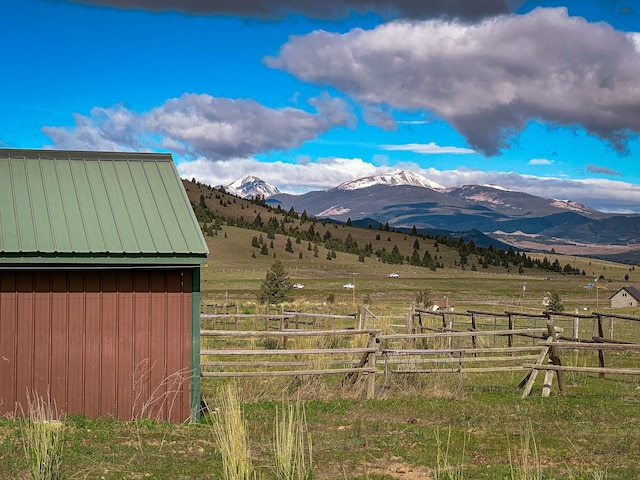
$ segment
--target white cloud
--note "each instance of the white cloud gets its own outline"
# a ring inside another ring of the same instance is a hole
[[[525,128],[528,121],[532,119],[555,126],[582,127],[590,134],[605,140],[619,151],[626,151],[628,139],[640,132],[640,91],[637,87],[640,76],[640,55],[635,37],[616,30],[606,23],[588,23],[583,17],[569,17],[565,8],[548,9],[538,8],[525,15],[504,15],[473,24],[454,21],[397,21],[384,24],[370,30],[355,29],[343,34],[318,31],[302,36],[291,37],[276,57],[265,58],[266,65],[290,72],[299,79],[319,85],[330,85],[353,97],[367,110],[381,106],[407,112],[430,112],[445,120],[462,134],[472,148],[491,155],[508,146],[510,140]]]
[[[476,153],[474,150],[466,148],[450,146],[439,146],[434,142],[430,142],[426,144],[413,143],[402,145],[381,145],[381,149],[392,151],[410,151],[422,154],[471,154]]]
[[[640,53],[640,33],[636,32],[627,32],[626,34],[627,36],[634,46],[636,50]]]
[[[62,149],[111,150],[119,151],[128,150],[169,149],[181,156],[204,157],[213,160],[247,157],[254,154],[294,148],[337,126],[353,127],[355,117],[343,100],[323,94],[309,100],[309,104],[315,109],[315,113],[295,108],[271,109],[252,100],[219,98],[204,94],[185,94],[177,98],[169,99],[161,105],[143,113],[137,113],[120,106],[108,108],[93,108],[88,116],[74,114],[75,127],[43,127],[43,132],[53,140],[53,147]]]
[[[377,166],[357,158],[324,158],[302,164],[285,163],[280,161],[268,163],[249,158],[213,162],[201,158],[193,161],[184,161],[178,164],[178,171],[183,178],[193,178],[214,186],[228,184],[248,174],[255,175],[276,186],[283,192],[295,194],[305,193],[309,191],[330,189],[345,181],[401,169],[408,169],[421,174],[433,181],[446,187],[474,184],[481,185],[495,185],[506,189],[525,192],[537,196],[576,201],[602,211],[625,213],[631,212],[640,213],[640,185],[605,179],[587,179],[575,180],[525,175],[512,172],[485,171],[460,167],[454,170],[439,170],[435,168],[423,168],[412,162],[397,163],[392,166]]]
[[[555,161],[551,160],[542,158],[533,158],[535,159],[530,159],[528,162],[529,165],[550,165]]]
[[[262,162],[252,158],[226,160],[215,162],[208,161],[204,157],[196,160],[180,162],[177,167],[181,177],[190,179],[194,177],[198,180],[207,184],[215,186],[228,184],[248,174],[254,175],[276,186],[282,191],[288,193],[304,193],[311,190],[323,190],[332,188],[345,181],[371,175],[380,171],[380,168],[357,158],[322,158],[315,161],[309,161],[302,163],[288,163],[280,161],[272,162]],[[393,169],[383,169],[388,172]]]

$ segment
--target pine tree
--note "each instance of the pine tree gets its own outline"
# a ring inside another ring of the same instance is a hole
[[[549,298],[549,303],[547,307],[547,310],[555,312],[560,312],[564,311],[564,306],[558,293],[556,292],[551,292]]]
[[[293,253],[293,246],[291,240],[291,238],[288,238],[286,243],[285,250],[286,252]]]
[[[284,265],[280,260],[276,260],[271,266],[262,283],[259,296],[260,300],[269,304],[273,304],[278,305],[288,300],[288,295],[292,288],[292,284],[287,271]]]

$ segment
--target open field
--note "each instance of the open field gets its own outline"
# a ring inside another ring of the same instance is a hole
[[[294,246],[294,253],[285,252],[286,236],[276,235],[270,254],[252,256],[251,239],[255,231],[234,227],[225,227],[215,236],[207,237],[211,258],[202,271],[202,297],[204,303],[217,305],[255,303],[261,283],[275,256],[284,263],[292,280],[304,284],[304,289],[291,292],[294,305],[323,303],[331,293],[335,296],[335,309],[368,303],[385,312],[398,311],[406,314],[418,291],[426,291],[432,302],[447,302],[460,312],[469,309],[488,309],[499,312],[509,309],[520,309],[527,312],[538,313],[543,310],[542,300],[545,292],[557,292],[562,298],[566,311],[604,309],[608,308],[608,298],[624,285],[640,281],[640,271],[630,266],[595,259],[558,255],[528,254],[533,258],[558,259],[562,265],[569,263],[576,268],[585,271],[585,275],[566,275],[532,269],[521,274],[494,267],[489,269],[465,270],[454,264],[457,253],[443,246],[438,247],[444,259],[445,267],[433,271],[427,268],[408,265],[391,265],[382,263],[375,258],[366,258],[361,263],[356,255],[338,252],[333,260],[326,260],[327,249],[321,248],[317,258],[308,250],[305,242]],[[392,238],[391,243],[410,247],[414,240],[411,236],[393,232],[385,232],[384,236]],[[354,291],[341,288],[345,283],[353,283],[356,287]],[[626,309],[625,314],[640,314],[640,309]],[[362,230],[362,235],[377,235],[376,231]],[[387,275],[393,272],[399,274],[399,278],[389,279]],[[433,248],[431,242],[423,241],[423,248]],[[337,231],[345,227],[328,226]],[[365,236],[364,242],[376,240]]]

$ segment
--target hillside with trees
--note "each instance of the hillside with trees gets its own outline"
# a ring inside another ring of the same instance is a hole
[[[478,246],[473,239],[467,240],[463,237],[454,238],[449,236],[420,233],[414,228],[408,233],[390,228],[388,223],[366,228],[355,227],[349,219],[345,224],[329,221],[321,221],[304,212],[296,212],[292,207],[289,211],[267,205],[263,198],[245,199],[228,194],[222,187],[216,188],[194,181],[182,180],[204,234],[212,237],[225,226],[242,228],[252,231],[250,246],[253,250],[252,256],[273,254],[274,240],[278,235],[286,237],[284,252],[294,253],[294,243],[298,248],[298,257],[308,254],[330,261],[339,253],[354,255],[361,263],[370,258],[389,265],[408,265],[426,268],[432,270],[451,268],[466,270],[498,271],[523,274],[537,271],[573,275],[586,275],[585,270],[560,261],[558,256],[535,257],[510,247],[506,250],[492,246]]]

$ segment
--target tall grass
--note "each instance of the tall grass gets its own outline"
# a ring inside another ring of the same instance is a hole
[[[510,464],[511,480],[543,480],[542,468],[537,445],[530,421],[521,439],[521,443],[519,451],[513,452],[511,447],[509,447],[509,458]]]
[[[275,475],[278,480],[311,480],[313,476],[312,449],[312,440],[307,428],[306,417],[304,407],[299,400],[294,404],[282,407],[282,417],[276,406],[273,450]]]
[[[49,398],[45,399],[37,394],[33,397],[27,392],[28,412],[24,412],[20,423],[23,442],[24,452],[32,480],[57,480],[62,478],[62,468],[63,436],[64,424],[58,418],[57,410],[54,405],[52,406]]]
[[[222,457],[223,475],[224,480],[256,480],[256,473],[253,467],[251,454],[248,440],[246,424],[243,418],[239,400],[237,386],[233,383],[229,383],[222,388],[219,397],[219,404],[216,410],[217,414],[213,418],[212,426],[214,442]]]
[[[433,476],[434,480],[464,480],[465,477],[464,470],[462,463],[455,466],[450,463],[449,450],[451,443],[451,427],[449,427],[446,440],[446,444],[441,438],[439,429],[436,429],[436,445],[437,449],[436,454],[436,466],[433,470]],[[466,438],[463,444],[462,458],[464,456],[464,451],[466,444]]]

